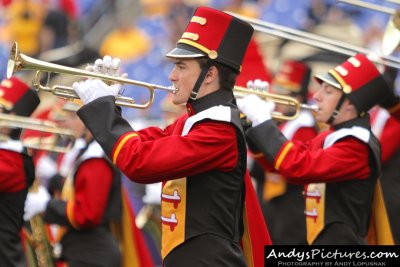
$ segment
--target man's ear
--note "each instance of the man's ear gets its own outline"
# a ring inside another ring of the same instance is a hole
[[[209,82],[209,83],[214,81],[214,80],[218,78],[218,70],[215,66],[211,66],[209,69],[207,74],[205,78],[205,82]]]
[[[344,103],[342,104],[345,104],[344,110],[348,112],[350,112],[357,113],[357,109],[355,107],[350,101],[349,99],[346,99]]]

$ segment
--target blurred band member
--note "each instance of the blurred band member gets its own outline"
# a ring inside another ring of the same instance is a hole
[[[307,244],[306,235],[306,225],[304,211],[303,185],[293,184],[286,181],[285,177],[275,171],[266,173],[263,196],[264,204],[264,214],[271,238],[274,245],[296,245]],[[272,93],[289,96],[296,99],[301,103],[307,103],[308,89],[311,74],[311,70],[305,63],[298,61],[284,61],[272,81],[271,88]],[[288,140],[305,142],[313,138],[317,135],[317,129],[313,115],[309,111],[301,110],[299,115],[296,119],[287,121],[278,121],[278,128]],[[296,108],[292,106],[277,104],[274,110],[290,117],[296,113]]]
[[[314,99],[319,108],[316,114],[316,120],[330,124],[330,129],[324,131],[308,142],[289,141],[279,130],[275,124],[270,118],[271,108],[268,103],[253,95],[242,100],[237,104],[244,114],[253,121],[253,127],[247,131],[247,139],[254,153],[262,153],[272,169],[277,170],[290,181],[308,185],[305,193],[306,205],[305,209],[308,243],[314,245],[349,245],[366,244],[366,237],[369,225],[375,188],[380,174],[380,147],[377,139],[370,130],[370,119],[367,111],[374,106],[389,89],[388,85],[373,63],[364,55],[358,54],[332,69],[328,73],[316,77],[321,86],[314,94]]]
[[[108,159],[101,148],[80,120],[76,113],[79,106],[67,101],[64,108],[65,121],[59,121],[60,126],[73,130],[76,134],[76,141],[72,149],[66,153],[61,164],[60,168],[68,172],[62,193],[62,199],[54,198],[49,199],[47,191],[29,192],[25,205],[24,219],[26,220],[38,213],[43,213],[45,221],[50,224],[56,224],[60,226],[54,239],[60,243],[56,243],[60,260],[66,262],[69,267],[92,266],[107,266],[112,267],[121,265],[120,253],[117,241],[110,229],[110,222],[121,219],[121,185],[120,174]]]
[[[35,175],[33,161],[21,142],[20,137],[22,129],[16,129],[5,127],[0,127],[0,266],[26,266],[25,258],[20,237],[20,233],[23,222],[24,203],[28,189],[34,181]],[[6,114],[29,117],[41,102],[37,93],[16,77],[1,81],[0,88],[0,108],[1,114]]]

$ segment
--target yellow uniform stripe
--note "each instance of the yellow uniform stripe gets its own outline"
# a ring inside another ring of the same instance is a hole
[[[256,159],[264,157],[264,154],[262,153],[258,153],[256,154],[251,155],[254,156],[252,157]]]
[[[286,144],[279,156],[276,162],[275,167],[276,170],[279,170],[281,164],[286,155],[290,149],[293,145],[294,144],[290,142]]]
[[[139,135],[136,133],[132,133],[130,134],[129,134],[123,137],[123,139],[119,142],[117,147],[112,158],[113,158],[113,163],[116,164],[116,161],[121,149],[122,149],[123,145],[127,142],[127,140],[133,137],[135,137]]]
[[[72,226],[76,229],[79,229],[77,222],[75,221],[74,212],[73,214],[74,203],[73,201],[69,201],[67,202],[66,211],[68,220]]]
[[[400,103],[398,103],[398,104],[391,108],[389,110],[390,113],[393,113],[399,110],[400,108]]]

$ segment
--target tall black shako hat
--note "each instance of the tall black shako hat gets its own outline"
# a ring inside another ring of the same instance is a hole
[[[319,83],[325,82],[342,91],[343,94],[337,105],[335,110],[328,122],[331,124],[338,114],[340,108],[346,96],[357,110],[359,116],[363,116],[366,112],[379,102],[390,90],[389,86],[374,64],[374,63],[369,60],[368,57],[362,54],[358,54],[353,57],[351,57],[341,64],[330,70],[326,74],[314,76]]]
[[[165,56],[171,58],[191,58],[206,57],[210,60],[203,69],[191,93],[191,99],[195,100],[199,89],[213,61],[223,64],[231,68],[238,73],[241,71],[241,64],[254,30],[251,25],[235,17],[223,12],[207,7],[198,7],[195,11],[181,38],[174,49]]]

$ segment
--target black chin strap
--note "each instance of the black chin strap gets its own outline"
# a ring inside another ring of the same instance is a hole
[[[345,99],[345,95],[346,94],[342,93],[341,97],[338,102],[335,109],[332,114],[330,118],[328,119],[327,123],[332,124],[335,119],[336,119],[339,114],[339,111]]]
[[[198,92],[200,88],[200,87],[204,80],[209,70],[212,65],[212,61],[210,60],[208,60],[206,64],[202,69],[200,74],[196,82],[190,95],[190,97],[189,101],[191,100],[193,101],[197,99]]]

